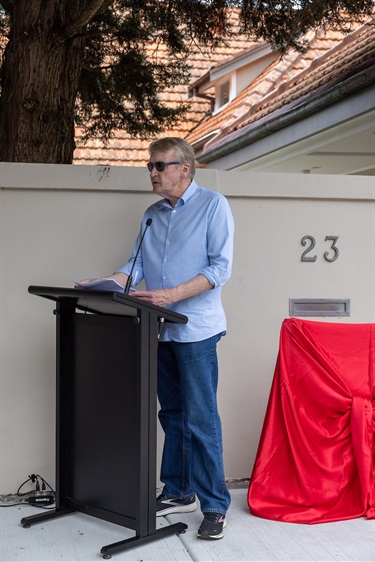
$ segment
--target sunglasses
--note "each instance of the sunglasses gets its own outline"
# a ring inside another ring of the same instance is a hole
[[[150,173],[154,168],[155,167],[158,172],[162,172],[168,167],[166,166],[181,164],[181,162],[174,161],[172,162],[163,162],[159,161],[154,163],[150,162],[147,163],[147,167]]]

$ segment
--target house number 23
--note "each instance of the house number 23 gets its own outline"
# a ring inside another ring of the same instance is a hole
[[[316,244],[316,241],[314,237],[310,235],[306,235],[301,239],[301,243],[303,246],[307,246],[301,257],[301,262],[315,262],[317,258],[317,255],[309,256],[309,255],[313,250]],[[328,262],[334,262],[339,256],[339,250],[336,244],[339,236],[326,236],[325,241],[331,243],[329,251],[324,252],[324,259]]]

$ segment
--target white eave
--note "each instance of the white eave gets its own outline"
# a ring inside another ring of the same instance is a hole
[[[215,83],[224,77],[250,64],[259,60],[273,52],[268,43],[261,43],[250,48],[226,60],[222,63],[211,68],[198,79],[189,86],[188,93],[189,98],[195,96],[200,95],[215,85]]]

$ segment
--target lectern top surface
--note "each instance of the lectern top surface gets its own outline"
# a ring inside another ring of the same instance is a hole
[[[30,286],[28,290],[30,294],[34,294],[55,301],[71,301],[74,306],[79,310],[99,314],[109,314],[125,316],[135,316],[143,311],[149,311],[161,316],[168,322],[187,323],[188,317],[169,310],[146,303],[128,295],[119,292],[99,291],[69,288],[60,287]]]

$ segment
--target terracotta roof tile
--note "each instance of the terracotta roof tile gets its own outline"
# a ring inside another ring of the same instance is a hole
[[[205,119],[186,139],[194,143],[212,131],[220,129],[219,133],[207,142],[207,147],[213,145],[232,131],[262,119],[274,111],[295,101],[318,89],[334,80],[339,80],[342,75],[350,71],[351,66],[356,67],[359,61],[371,57],[375,34],[374,26],[365,26],[347,36],[331,30],[326,35],[319,32],[309,37],[310,44],[308,52],[302,55],[293,51],[289,52],[285,57],[278,59],[271,64],[256,81],[251,84],[234,100],[218,114]],[[246,109],[239,115],[237,110],[238,106]],[[264,95],[260,96],[261,91]]]
[[[268,99],[261,103],[253,115],[246,118],[240,123],[235,124],[227,130],[233,130],[239,127],[243,127],[250,123],[262,118],[279,108],[303,97],[310,93],[319,89],[329,84],[336,83],[346,75],[357,68],[359,61],[363,62],[375,57],[375,29],[371,26],[365,26],[360,33],[353,34],[352,37],[348,37],[349,43],[343,42],[342,46],[338,51],[337,49],[316,61],[316,64],[292,81],[285,85],[277,92]]]

